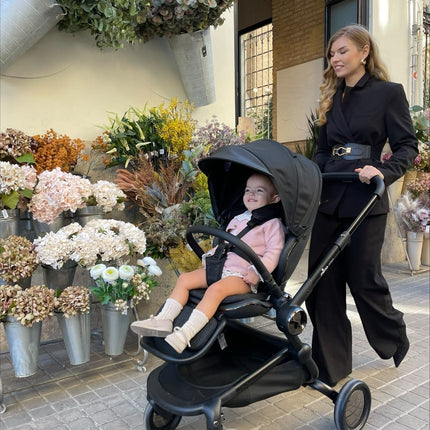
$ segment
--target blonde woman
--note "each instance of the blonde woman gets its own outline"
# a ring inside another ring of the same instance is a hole
[[[371,196],[374,187],[367,185],[373,176],[380,175],[387,186],[403,175],[417,154],[417,143],[409,111],[408,103],[402,85],[389,81],[389,75],[379,56],[377,46],[367,30],[359,25],[351,25],[338,30],[329,41],[326,54],[328,65],[324,74],[318,113],[320,129],[318,147],[314,160],[323,172],[358,172],[359,181],[349,184],[330,181],[324,183],[319,210],[312,234],[308,267],[311,272],[320,258],[359,213]],[[380,258],[388,209],[386,193],[353,235],[350,243],[323,276],[306,303],[314,327],[312,344],[314,358],[320,370],[320,378],[332,387],[352,372],[352,342],[351,325],[346,312],[346,284],[350,288],[369,343],[382,359],[393,358],[397,367],[408,351],[409,345],[402,313],[393,307],[389,288],[382,274]],[[381,162],[381,152],[388,138],[393,155],[386,163]]]

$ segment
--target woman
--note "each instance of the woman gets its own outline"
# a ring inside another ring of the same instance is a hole
[[[338,30],[329,41],[326,54],[328,66],[324,72],[318,115],[320,129],[318,145],[314,160],[323,172],[358,172],[359,181],[349,184],[331,181],[324,184],[318,214],[313,229],[309,257],[309,267],[310,273],[321,257],[333,244],[336,239],[350,224],[369,200],[375,187],[367,185],[373,176],[379,175],[388,186],[403,175],[418,153],[416,139],[405,94],[402,85],[390,82],[386,68],[381,62],[375,43],[366,29],[358,25],[351,25]],[[352,340],[351,325],[346,312],[346,283],[350,288],[369,343],[382,359],[394,358],[395,366],[399,365],[408,351],[409,345],[402,313],[394,308],[388,286],[381,272],[381,253],[388,209],[388,201],[386,192],[353,235],[350,243],[325,273],[307,300],[306,305],[314,327],[312,344],[314,358],[320,370],[320,379],[332,386],[352,372]],[[388,138],[393,155],[386,163],[381,162],[381,152]]]

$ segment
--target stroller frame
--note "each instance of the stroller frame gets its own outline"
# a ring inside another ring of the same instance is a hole
[[[262,277],[262,292],[228,297],[220,306],[214,318],[214,325],[196,335],[201,338],[198,347],[186,349],[183,354],[177,354],[160,338],[145,337],[141,339],[141,346],[166,362],[152,371],[148,377],[147,388],[148,403],[144,415],[144,422],[146,430],[175,430],[183,416],[205,415],[207,430],[221,430],[223,426],[222,407],[241,407],[283,392],[294,390],[307,385],[312,387],[332,400],[334,404],[334,419],[337,430],[362,429],[370,413],[371,395],[368,386],[362,381],[351,379],[338,392],[318,379],[318,368],[313,360],[310,346],[301,342],[299,337],[306,325],[307,317],[302,305],[329,266],[349,243],[351,236],[384,192],[385,188],[381,178],[376,177],[371,180],[377,186],[370,200],[346,231],[341,234],[332,247],[294,296],[285,293],[280,286],[286,280],[280,275],[281,283],[277,282],[250,247],[236,237],[224,231],[206,226],[194,226],[188,229],[186,238],[191,247],[200,258],[203,253],[193,236],[198,233],[208,234],[233,244],[241,253],[246,255]],[[266,314],[272,307],[276,310],[276,325],[285,338],[263,332],[236,320]],[[190,293],[189,303],[184,307],[183,321],[204,295],[204,290],[195,290]],[[300,241],[295,234],[286,237],[285,255],[294,257],[294,249]],[[324,180],[353,181],[359,179],[356,173],[324,175]],[[308,217],[312,225],[314,216]],[[291,275],[287,267],[284,272]],[[176,319],[175,325],[181,325]]]

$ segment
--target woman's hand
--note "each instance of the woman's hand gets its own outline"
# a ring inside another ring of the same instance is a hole
[[[368,184],[370,184],[370,180],[375,176],[379,176],[383,179],[384,179],[384,175],[375,167],[370,165],[367,165],[362,168],[358,168],[354,170],[359,174],[359,178],[361,182]]]

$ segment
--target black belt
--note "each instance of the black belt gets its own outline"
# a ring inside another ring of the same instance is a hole
[[[347,160],[351,160],[364,159],[371,158],[371,146],[354,143],[345,143],[347,144],[333,146],[332,151],[332,158],[341,158]]]

